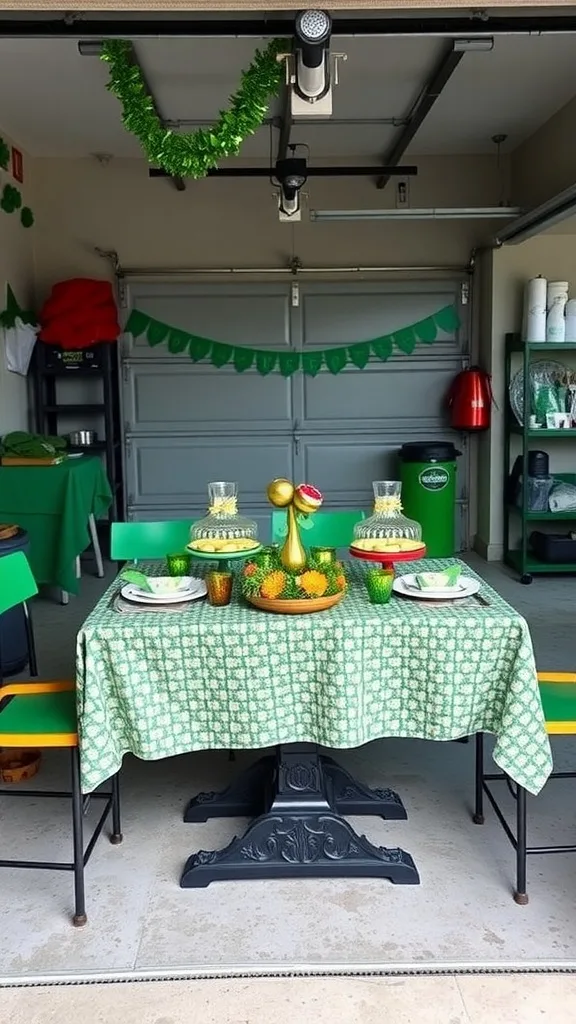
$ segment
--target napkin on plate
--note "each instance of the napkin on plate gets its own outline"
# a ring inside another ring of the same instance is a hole
[[[426,572],[415,574],[414,581],[417,587],[421,590],[433,590],[449,589],[458,586],[462,568],[458,565],[453,565],[442,571],[436,572]]]
[[[123,582],[134,585],[143,591],[152,593],[153,589],[147,576],[141,571],[134,569],[124,568],[120,574],[120,578]]]

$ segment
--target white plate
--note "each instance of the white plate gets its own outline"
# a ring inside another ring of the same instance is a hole
[[[77,459],[83,457],[84,453],[85,452],[79,452],[75,453],[68,453],[67,457],[70,459]]]
[[[165,597],[159,598],[149,594],[144,595],[140,592],[131,584],[126,585],[121,589],[120,593],[123,598],[130,602],[141,604],[148,604],[158,606],[182,603],[198,599],[206,596],[207,590],[205,583],[202,581],[198,581],[198,586],[186,592],[178,591],[166,598]]]
[[[196,578],[184,576],[180,578],[178,586],[175,586],[175,577],[149,577],[149,582],[152,589],[148,590],[141,587],[136,584],[131,584],[136,592],[141,596],[157,599],[170,599],[176,594],[180,595],[184,593],[194,591],[202,581]]]
[[[393,589],[395,593],[416,599],[429,600],[458,600],[472,596],[480,590],[481,585],[480,581],[467,577],[460,577],[458,588],[445,588],[441,590],[420,590],[410,583],[414,578],[412,573],[405,576],[399,576],[394,580]]]
[[[556,378],[564,376],[569,370],[564,363],[554,360],[536,360],[530,364],[529,377],[529,393],[528,398],[530,409],[534,411],[533,407],[534,397],[536,387],[552,386]],[[509,385],[509,395],[511,408],[519,424],[523,426],[523,405],[524,373],[523,368],[514,373]]]

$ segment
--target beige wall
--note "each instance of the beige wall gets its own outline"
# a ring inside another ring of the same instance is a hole
[[[393,224],[383,221],[319,224],[310,223],[304,214],[302,224],[280,224],[269,179],[211,179],[189,183],[186,193],[178,193],[167,180],[149,179],[144,160],[114,160],[106,167],[91,159],[73,161],[42,159],[37,161],[39,218],[35,233],[38,297],[43,300],[54,281],[77,275],[105,276],[108,266],[94,254],[94,247],[116,250],[124,266],[157,267],[283,267],[295,252],[308,266],[428,264],[466,264],[472,247],[492,235],[495,223],[446,221]],[[419,176],[411,182],[411,206],[495,205],[501,188],[494,159],[489,156],[457,158],[419,158]],[[395,204],[393,186],[380,193],[369,179],[310,179],[306,187],[309,205],[314,209],[371,208]]]
[[[576,183],[576,98],[574,98],[548,121],[530,138],[515,151],[511,160],[511,183],[513,199],[517,205],[530,209]]]
[[[540,274],[550,280],[569,280],[571,296],[576,296],[576,236],[546,234],[514,246],[506,246],[485,256],[482,264],[484,272],[484,287],[481,294],[483,317],[481,332],[481,356],[483,368],[492,374],[492,382],[497,408],[493,409],[491,431],[480,440],[478,489],[479,497],[479,513],[477,543],[479,550],[490,558],[500,558],[502,553],[503,533],[502,488],[504,469],[504,411],[507,398],[504,376],[504,341],[506,333],[520,331],[522,314],[523,290],[525,281]],[[570,453],[557,442],[550,441],[551,469],[558,472],[571,470],[573,459]],[[566,352],[566,361],[571,362],[572,353]],[[555,353],[553,357],[563,359]]]
[[[33,239],[35,228],[24,229],[21,225],[18,212],[8,215],[0,210],[0,309],[5,309],[6,283],[10,284],[22,308],[32,308],[34,295],[33,280]],[[29,406],[26,379],[6,370],[3,349],[0,353],[0,436],[9,431],[17,429],[27,429],[29,424]],[[24,156],[25,183],[21,188],[25,203],[35,210],[31,161]],[[2,173],[0,187],[13,180],[6,174]],[[10,144],[11,140],[0,130],[0,135]]]

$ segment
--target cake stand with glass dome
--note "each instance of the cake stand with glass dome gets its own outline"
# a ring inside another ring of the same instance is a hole
[[[402,512],[401,495],[401,483],[397,481],[374,481],[373,485],[374,495],[374,510],[372,516],[356,524],[350,554],[360,560],[379,563],[383,568],[390,568],[397,562],[413,561],[426,556],[426,547],[422,540],[422,531],[419,523],[406,517]]]
[[[247,558],[259,552],[262,546],[258,540],[256,522],[238,513],[238,483],[220,481],[208,483],[209,501],[208,514],[191,527],[190,538],[187,549],[193,558],[218,563],[221,570],[226,571],[229,562]]]

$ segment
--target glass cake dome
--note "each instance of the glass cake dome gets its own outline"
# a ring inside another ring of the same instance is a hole
[[[397,481],[374,481],[373,485],[374,497],[374,510],[372,516],[355,524],[353,546],[356,550],[372,552],[395,552],[417,550],[423,547],[421,527],[419,523],[406,517],[402,512],[401,493],[401,483]]]
[[[189,548],[208,554],[218,552],[231,554],[235,552],[248,551],[259,546],[257,535],[257,523],[238,512],[238,483],[219,481],[208,483],[209,503],[208,514],[191,526]]]

